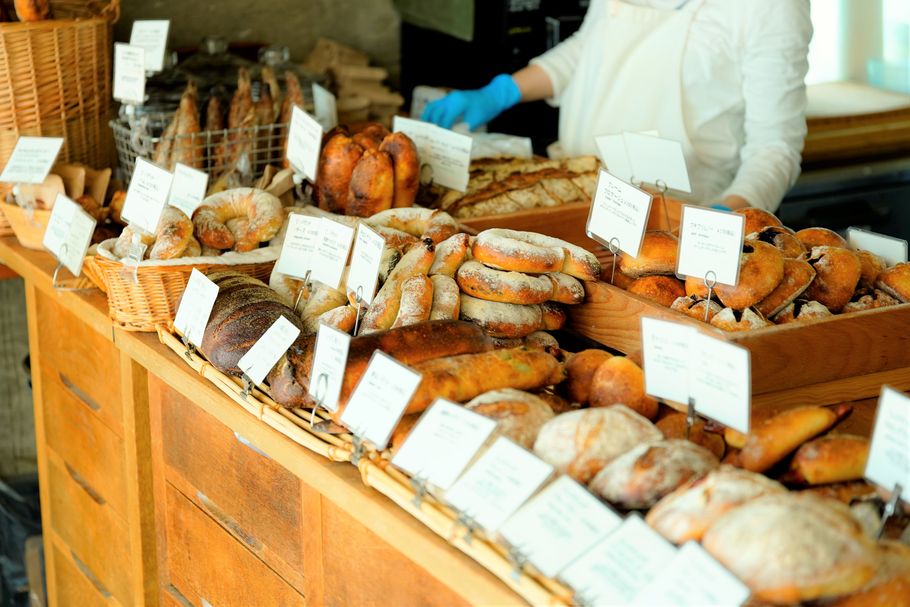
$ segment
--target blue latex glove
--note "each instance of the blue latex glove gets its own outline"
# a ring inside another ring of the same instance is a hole
[[[506,74],[500,74],[484,87],[476,90],[455,91],[442,98],[427,105],[422,113],[421,120],[433,123],[445,128],[450,128],[455,124],[462,121],[466,122],[472,131],[496,118],[499,114],[519,103],[521,96],[520,90],[512,77]]]
[[[710,206],[710,208],[722,211],[732,212],[731,208],[723,204],[715,204]]]

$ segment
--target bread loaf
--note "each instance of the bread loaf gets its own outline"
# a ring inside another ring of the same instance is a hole
[[[466,404],[466,408],[497,421],[497,431],[527,449],[531,450],[541,426],[555,416],[552,410],[545,401],[533,394],[511,388],[505,388],[484,393],[476,397]]]
[[[595,373],[602,363],[611,358],[611,354],[603,350],[593,349],[587,349],[570,356],[566,363],[567,380],[564,385],[566,393],[573,402],[587,404],[590,400],[592,382]]]

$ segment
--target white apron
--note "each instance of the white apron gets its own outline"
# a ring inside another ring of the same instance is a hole
[[[615,0],[592,3],[586,43],[581,50],[575,73],[560,97],[559,144],[566,155],[597,154],[595,136],[654,130],[663,138],[675,140],[682,144],[693,188],[692,199],[706,201],[722,192],[722,184],[701,183],[699,166],[685,123],[682,99],[682,66],[684,50],[695,14],[705,0],[691,0],[678,10],[642,7]]]

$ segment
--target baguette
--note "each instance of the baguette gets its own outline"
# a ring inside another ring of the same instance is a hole
[[[780,480],[787,483],[817,485],[858,480],[863,478],[870,445],[867,438],[849,435],[829,435],[811,441],[802,445],[795,454],[788,472],[782,476]]]
[[[427,240],[411,248],[401,259],[378,292],[367,310],[362,322],[362,332],[366,334],[376,331],[386,330],[391,328],[398,314],[401,300],[401,289],[404,283],[410,278],[421,275],[426,275],[433,261],[435,248],[431,241]]]

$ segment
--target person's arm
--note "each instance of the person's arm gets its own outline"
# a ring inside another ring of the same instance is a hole
[[[740,152],[741,166],[734,180],[724,193],[723,203],[732,208],[754,205],[774,212],[787,191],[795,182],[800,172],[801,153],[806,132],[805,113],[806,104],[805,77],[808,69],[807,54],[812,32],[809,10],[809,0],[767,0],[761,3],[745,3],[737,28],[741,33],[742,86],[745,103],[745,143]]]
[[[521,92],[521,102],[527,102],[550,98],[554,96],[554,88],[553,83],[545,70],[538,65],[532,64],[512,74],[512,77]]]

